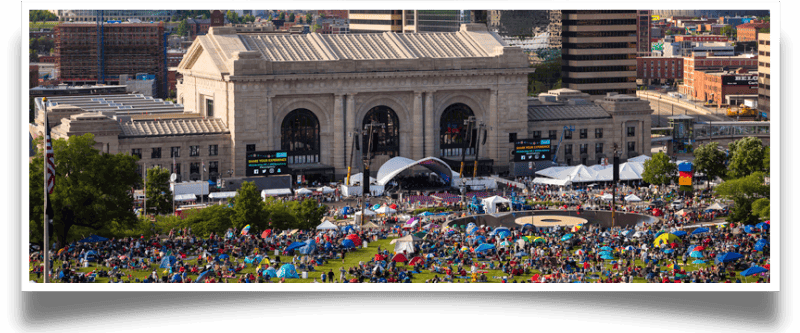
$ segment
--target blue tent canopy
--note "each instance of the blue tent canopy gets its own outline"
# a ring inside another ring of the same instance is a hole
[[[682,236],[688,235],[687,234],[687,232],[682,230],[680,230],[678,231],[672,232],[673,235],[681,237]]]
[[[92,243],[99,242],[108,241],[108,238],[103,237],[95,235],[90,235],[90,236],[84,239],[78,241],[78,242],[83,243]]]
[[[601,258],[605,260],[612,260],[615,258],[610,254],[603,254],[605,255],[601,255]]]
[[[691,235],[694,235],[709,232],[709,229],[704,227],[699,227],[701,228],[698,228],[693,231],[692,231]]]
[[[502,230],[498,232],[497,231],[497,236],[501,238],[506,238],[510,236],[510,231],[506,230]]]
[[[475,237],[476,242],[478,242],[478,244],[481,244],[486,242],[486,238],[484,236],[480,235]]]
[[[768,230],[770,229],[770,225],[763,222],[756,224],[755,227],[760,229],[763,230]]]
[[[562,237],[561,240],[564,241],[571,239],[573,236],[573,234],[569,233],[571,234],[567,234]]]
[[[175,256],[165,256],[162,260],[159,266],[159,268],[170,268],[174,266],[176,264],[177,260]]]
[[[740,254],[735,252],[728,252],[721,255],[719,255],[715,258],[715,262],[716,264],[723,263],[727,263],[732,262],[739,259],[744,257]]]
[[[604,246],[600,248],[600,250],[605,251],[610,251],[614,250],[610,247],[608,246]]]
[[[280,278],[299,278],[299,277],[293,264],[285,264],[278,270],[277,275],[277,277]]]
[[[223,254],[219,256],[215,259],[218,261],[220,261],[228,259],[230,256],[227,254]]]
[[[768,272],[768,270],[760,266],[753,266],[741,272],[740,271],[740,275],[745,276],[749,276],[766,272]]]
[[[305,243],[303,242],[294,242],[288,246],[285,250],[287,251],[291,251],[295,249],[299,248],[305,245]]]
[[[346,239],[342,241],[341,245],[346,248],[351,248],[355,247],[355,244],[350,239]]]
[[[346,226],[341,229],[343,231],[341,232],[347,233],[354,230],[354,227],[350,225],[348,225]]]
[[[206,270],[200,274],[194,282],[195,283],[199,283],[203,281],[212,275],[214,275],[213,270]]]
[[[702,258],[705,256],[699,251],[692,251],[689,256],[693,258]]]
[[[266,269],[262,272],[263,277],[264,276],[268,276],[273,278],[277,278],[277,271],[272,267],[270,267]]]
[[[762,251],[765,246],[769,245],[769,241],[765,240],[766,239],[762,239],[758,241],[757,241],[754,247],[757,251]]]
[[[480,245],[474,250],[476,253],[483,252],[496,248],[495,247],[495,245],[486,243]]]
[[[308,239],[304,244],[303,246],[298,249],[298,252],[305,255],[310,254],[311,254],[315,251],[317,246],[315,240],[313,239]]]

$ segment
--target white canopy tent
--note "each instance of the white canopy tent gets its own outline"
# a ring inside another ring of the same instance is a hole
[[[602,200],[606,200],[609,201],[613,199],[613,195],[611,193],[607,193],[600,197]]]
[[[482,199],[482,203],[484,207],[485,212],[489,214],[495,213],[497,209],[496,205],[505,203],[510,205],[511,201],[502,197],[498,196],[494,196],[486,198]]]
[[[631,194],[625,197],[625,201],[632,202],[640,202],[642,201],[641,198],[640,198],[634,194]]]
[[[375,212],[367,208],[366,207],[364,215],[369,216],[375,216],[376,214]],[[354,214],[356,215],[362,215],[362,211],[359,211]]]
[[[197,196],[194,194],[180,194],[174,196],[174,201],[195,201],[197,200]]]
[[[360,184],[363,178],[363,173],[357,173],[359,174],[351,175],[349,185],[353,185]],[[370,184],[375,183],[378,179],[371,177],[369,177]]]
[[[295,194],[298,195],[306,195],[311,194],[314,192],[310,190],[305,188],[302,188],[300,189],[295,190]]]
[[[268,189],[262,190],[261,194],[263,199],[266,199],[267,196],[277,196],[290,195],[292,194],[291,189],[287,188],[283,188],[285,189]]]
[[[395,245],[394,253],[403,253],[404,250],[409,254],[414,253],[414,243],[422,240],[414,235],[408,235],[401,238],[396,239],[391,241],[390,243]]]
[[[209,196],[210,199],[219,199],[232,198],[236,196],[237,192],[235,191],[228,191],[224,192],[218,192],[210,193]]]
[[[563,186],[567,186],[572,184],[571,180],[565,179],[555,179],[539,177],[535,177],[532,183],[550,185]]]
[[[396,210],[391,208],[387,206],[383,206],[376,210],[375,211],[376,213],[381,214],[392,214],[397,212]]]
[[[336,230],[339,228],[338,227],[329,221],[324,221],[324,222],[317,226],[316,229],[317,230]]]
[[[723,210],[727,207],[726,205],[722,205],[719,203],[715,203],[705,209],[708,210]]]
[[[327,194],[335,192],[335,189],[332,188],[327,186],[324,186],[317,189],[317,191],[324,193],[322,194]]]

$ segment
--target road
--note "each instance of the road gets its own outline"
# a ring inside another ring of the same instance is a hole
[[[680,99],[678,104],[673,102],[674,98],[669,97],[668,95],[653,91],[648,91],[648,93],[662,95],[665,99],[653,99],[652,95],[650,100],[651,108],[655,111],[652,115],[652,127],[665,127],[668,123],[668,117],[682,114],[694,117],[696,121],[734,121],[736,120],[725,116],[726,108],[720,108],[722,109],[703,107],[701,102],[695,102],[684,99]],[[639,96],[644,99],[645,96]]]

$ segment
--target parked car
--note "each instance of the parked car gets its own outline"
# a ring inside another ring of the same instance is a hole
[[[682,200],[676,200],[672,202],[670,206],[671,209],[676,210],[682,209],[684,208],[684,204]]]

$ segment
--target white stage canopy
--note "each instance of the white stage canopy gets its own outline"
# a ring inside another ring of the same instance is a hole
[[[549,178],[535,177],[532,183],[549,185],[566,186],[570,185],[573,183],[569,180],[565,179],[564,180],[560,179],[553,179]]]
[[[437,174],[444,182],[452,185],[453,171],[445,162],[435,157],[427,157],[416,161],[403,157],[394,157],[386,162],[379,168],[377,176],[377,185],[385,185],[391,181],[396,176],[400,173],[415,166],[421,166],[426,168]]]
[[[262,198],[266,198],[266,196],[275,196],[290,195],[292,194],[291,189],[285,188],[283,189],[266,189],[261,191]]]
[[[194,194],[180,194],[174,196],[174,201],[196,201],[197,199],[196,195]]]
[[[506,203],[510,204],[511,201],[502,197],[498,196],[493,196],[481,200],[484,207],[485,212],[489,214],[495,213],[496,211],[496,205],[499,204]]]

